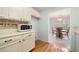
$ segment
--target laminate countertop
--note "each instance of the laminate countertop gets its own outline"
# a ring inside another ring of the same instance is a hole
[[[3,29],[5,30],[0,30],[0,39],[12,36],[20,35],[25,34],[33,33],[33,31],[31,30],[26,31],[22,32],[15,29]]]

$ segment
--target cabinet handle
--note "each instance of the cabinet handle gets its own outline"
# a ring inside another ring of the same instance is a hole
[[[20,40],[19,42],[21,42]]]
[[[12,41],[12,39],[8,40],[11,41]]]
[[[3,41],[6,42],[8,41]]]
[[[24,41],[25,41],[25,39],[21,40]]]
[[[27,36],[31,36],[33,35],[29,35]]]
[[[13,40],[11,39],[10,40],[6,40],[3,42],[9,42]]]

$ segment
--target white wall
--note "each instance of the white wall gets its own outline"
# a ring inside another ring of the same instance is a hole
[[[31,22],[33,31],[35,32],[35,37],[37,41],[39,38],[39,20],[37,18],[33,17],[31,17],[32,21]]]
[[[39,28],[39,32],[40,38],[42,41],[48,41],[48,17],[47,12],[43,12],[45,11],[41,12],[41,17],[39,21],[39,26],[40,24]]]
[[[52,29],[51,31],[52,26],[55,27],[55,26],[58,27],[64,27],[63,22],[64,21],[59,22],[57,21],[55,20],[57,19],[52,19],[54,20],[50,19],[51,18],[53,18],[61,16],[66,16],[70,15],[70,8],[63,8],[65,9],[60,9],[57,11],[49,13],[49,37],[49,42],[53,42],[54,44],[54,39],[56,38],[53,38]],[[66,22],[66,21],[69,22],[70,22],[70,18],[68,17],[68,18],[63,20]],[[56,24],[58,22],[57,26]],[[67,25],[70,26],[70,24]]]
[[[73,7],[75,8],[71,8],[71,17],[69,18],[71,18],[70,22],[70,26],[72,30],[76,28],[74,27],[78,27],[79,29],[79,7]],[[74,35],[73,31],[71,31],[71,47],[73,51],[76,51],[75,48],[79,48],[79,47],[76,47],[76,44],[75,39],[76,39]]]
[[[70,23],[71,25],[70,24],[71,27],[78,26],[79,28],[78,24],[79,26],[79,7],[75,7],[71,8],[71,19]]]
[[[39,35],[41,39],[41,40],[45,41],[49,41],[49,23],[48,14],[55,11],[64,9],[66,9],[61,7],[55,8],[51,7],[53,8],[49,8],[41,12],[41,17],[39,21],[39,26],[40,24],[39,29]]]

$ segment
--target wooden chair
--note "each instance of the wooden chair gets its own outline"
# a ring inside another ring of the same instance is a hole
[[[66,27],[68,28],[63,30],[65,31],[62,31],[63,37],[64,35],[68,37],[69,40],[69,33],[70,27]]]
[[[69,33],[70,27],[68,27],[67,30],[67,36],[69,40]]]
[[[62,27],[58,27],[57,29],[56,27],[56,37],[60,38],[61,40],[63,38],[62,29]]]

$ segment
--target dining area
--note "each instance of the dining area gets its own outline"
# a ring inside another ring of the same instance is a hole
[[[66,29],[62,27],[55,27],[57,28],[52,28],[52,43],[54,43],[56,47],[60,48],[64,48],[68,50],[72,49],[70,47],[70,42],[69,35],[70,27],[67,27]]]
[[[59,16],[51,17],[50,22],[50,26],[52,34],[53,36],[54,34],[56,38],[58,38],[62,39],[66,36],[69,40],[69,36],[70,24],[70,16],[68,15],[57,15]]]
[[[61,27],[56,27],[54,30],[52,27],[52,35],[55,35],[56,38],[60,38],[61,40],[66,36],[68,39],[69,41],[69,31],[70,27],[65,27],[67,28]]]
[[[50,23],[49,32],[49,40],[57,46],[55,47],[61,48],[65,48],[69,50],[70,50],[71,46],[70,48],[70,12],[65,12],[70,10],[68,10],[67,8],[67,10],[63,10],[59,11],[53,13],[53,11],[49,16],[49,25]]]

